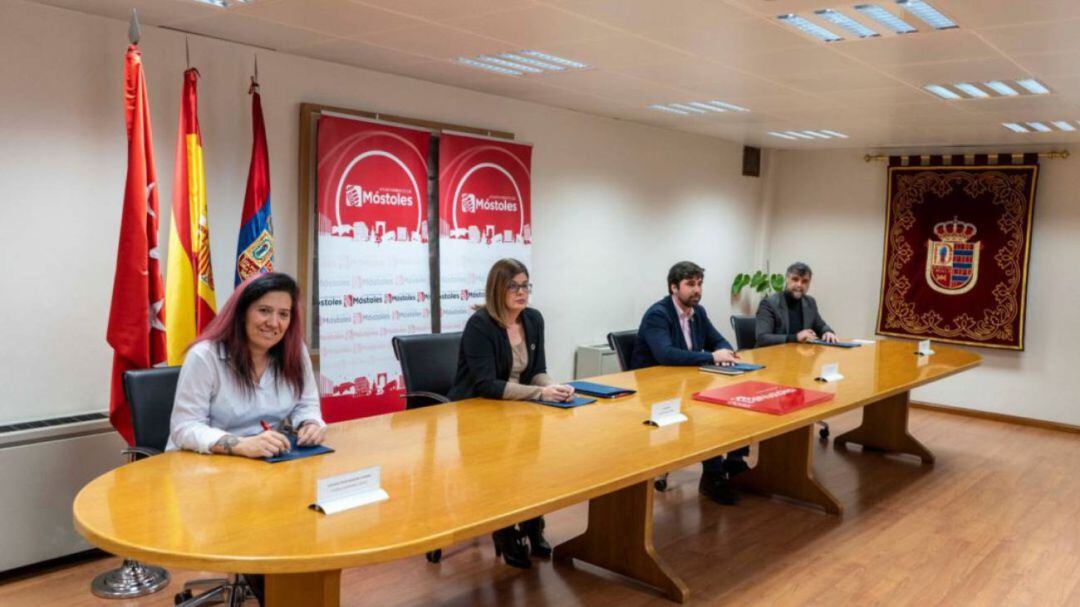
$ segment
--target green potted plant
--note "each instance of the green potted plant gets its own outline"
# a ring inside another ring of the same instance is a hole
[[[785,284],[785,277],[781,274],[758,270],[752,274],[746,273],[740,273],[735,276],[731,289],[732,309],[739,307],[744,315],[753,313],[752,306],[755,292],[758,296],[757,302],[773,293],[783,292]],[[743,290],[749,287],[750,297],[743,297]]]

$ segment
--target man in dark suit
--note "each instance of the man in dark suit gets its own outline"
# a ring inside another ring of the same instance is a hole
[[[756,346],[761,347],[785,343],[804,342],[817,339],[832,343],[837,341],[837,337],[832,329],[821,317],[815,299],[807,294],[812,278],[812,270],[806,263],[795,262],[786,270],[785,287],[783,292],[774,294],[762,300],[759,306],[756,317]]]
[[[651,306],[645,314],[639,328],[631,361],[631,368],[636,369],[658,365],[683,366],[698,366],[710,364],[729,364],[739,361],[731,345],[711,323],[704,309],[699,303],[701,298],[704,269],[692,262],[684,261],[674,265],[668,272],[668,295]],[[747,447],[728,453],[727,459],[721,456],[704,461],[699,492],[721,504],[735,504],[740,497],[728,482],[729,476],[744,471],[748,468],[743,458],[750,452]]]

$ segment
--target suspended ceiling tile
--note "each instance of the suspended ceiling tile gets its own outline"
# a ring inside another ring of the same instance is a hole
[[[756,75],[770,77],[796,75],[825,71],[835,71],[847,69],[863,69],[862,64],[823,45],[803,48],[735,55],[723,58],[719,61],[734,68],[751,72]]]
[[[357,3],[394,11],[402,14],[424,19],[438,21],[448,19],[454,19],[469,15],[478,15],[532,5],[532,0],[351,0]]]
[[[211,5],[194,2],[182,2],[175,0],[95,0],[91,6],[86,0],[38,0],[39,3],[66,9],[90,13],[127,22],[131,17],[132,9],[136,9],[140,23],[155,26],[166,25],[200,18],[211,17],[221,13],[225,10]]]
[[[1003,52],[1009,54],[1080,51],[1080,19],[1069,20],[1021,25],[980,30],[979,34]]]
[[[1041,22],[1046,22],[1080,18],[1080,2],[1073,0],[948,0],[939,3],[939,8],[946,11],[948,15],[963,27],[974,28],[983,28]]]
[[[446,59],[517,50],[514,45],[436,24],[425,25],[386,32],[375,33],[364,37],[364,42],[402,52],[417,54],[437,59]]]
[[[923,32],[863,40],[856,40],[834,43],[830,45],[837,51],[856,59],[875,66],[882,66],[989,58],[1000,58],[1001,54],[972,31],[958,29],[952,30]]]
[[[928,84],[974,83],[1006,79],[1022,79],[1029,75],[1013,62],[1003,58],[988,58],[959,61],[950,61],[916,64],[911,64],[881,68],[886,73],[919,87]]]
[[[690,21],[702,28],[722,27],[733,22],[743,22],[753,18],[752,14],[716,0],[543,0],[545,4],[559,7],[567,11],[594,19],[612,26],[649,35],[653,32],[667,28],[681,26]]]
[[[248,16],[241,13],[226,12],[210,18],[187,21],[175,27],[184,31],[208,36],[248,45],[282,51],[288,51],[292,49],[330,40],[328,36],[311,30],[293,27]]]
[[[672,86],[715,83],[717,82],[730,83],[733,88],[739,86],[746,88],[750,86],[767,84],[767,81],[750,74],[734,70],[706,60],[697,61],[659,64],[637,67],[625,68],[617,71],[629,75]]]
[[[781,50],[799,50],[812,49],[824,44],[810,39],[788,28],[759,19],[758,20],[730,23],[711,28],[700,28],[691,21],[691,24],[654,32],[649,37],[670,45],[704,57],[722,62],[734,56]]]
[[[370,33],[420,25],[424,22],[380,9],[354,3],[347,0],[279,0],[272,2],[254,2],[246,11],[247,15],[293,26],[317,31],[334,37],[361,39]]]
[[[798,90],[815,93],[833,92],[841,90],[847,90],[886,87],[898,84],[896,80],[872,69],[862,68],[863,69],[812,73],[802,75],[781,77],[776,79],[780,83]]]
[[[712,99],[726,100],[739,98],[793,95],[801,92],[779,83],[755,78],[751,76],[738,80],[730,80],[681,86],[681,88],[698,95],[702,95]]]
[[[694,60],[690,54],[674,50],[634,35],[618,35],[610,37],[582,42],[552,44],[543,51],[585,63],[593,67],[602,68],[621,69],[641,66]]]
[[[555,84],[560,87],[630,104],[648,105],[655,103],[666,103],[685,99],[686,92],[678,89],[666,87],[647,81],[616,73],[597,70],[595,71],[583,71],[560,74]]]
[[[446,24],[478,34],[503,40],[523,47],[541,50],[552,43],[581,41],[607,37],[621,32],[553,8],[541,6],[530,7],[446,20]]]
[[[339,39],[335,39],[325,42],[293,49],[292,53],[302,56],[370,69],[387,69],[403,65],[428,62],[429,58],[408,53],[404,53],[367,44],[355,40]]]
[[[1060,77],[1080,76],[1080,51],[1072,52],[1017,55],[1013,58],[1021,66],[1037,76],[1050,79]]]

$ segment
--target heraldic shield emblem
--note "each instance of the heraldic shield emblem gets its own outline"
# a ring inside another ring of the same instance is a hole
[[[980,245],[980,241],[970,241],[977,231],[976,225],[955,219],[935,224],[933,231],[938,240],[928,240],[928,246],[926,268],[926,280],[930,287],[940,293],[948,295],[959,295],[970,291],[977,283]]]

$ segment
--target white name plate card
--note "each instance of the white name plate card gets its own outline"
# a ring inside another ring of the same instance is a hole
[[[840,374],[838,363],[823,365],[818,379],[825,382],[835,382],[844,379],[844,376]]]
[[[309,507],[328,515],[365,505],[388,500],[390,496],[380,487],[381,469],[379,465],[317,480],[317,501]]]
[[[681,413],[681,402],[679,398],[669,400],[660,402],[652,405],[650,419],[645,422],[650,425],[661,427],[688,421],[688,417]]]
[[[870,339],[865,339],[857,338],[851,340],[851,342],[863,345],[875,345],[877,341]]]
[[[923,340],[918,342],[918,346],[916,354],[920,356],[927,356],[931,355],[935,353],[931,348],[931,340]]]

